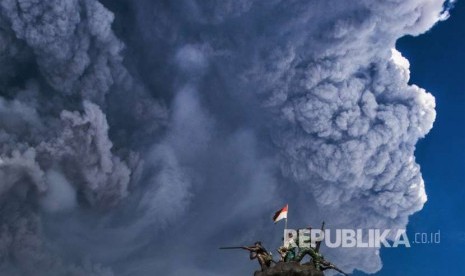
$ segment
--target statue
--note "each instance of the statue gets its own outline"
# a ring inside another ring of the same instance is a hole
[[[249,256],[250,260],[258,260],[262,272],[256,272],[256,275],[261,275],[269,272],[273,273],[285,271],[293,271],[297,273],[304,271],[314,271],[311,273],[319,273],[316,275],[323,275],[323,271],[330,269],[332,269],[344,275],[349,275],[325,259],[319,252],[321,240],[317,241],[316,242],[313,248],[310,241],[301,247],[298,246],[296,242],[299,237],[294,237],[293,233],[289,232],[287,237],[284,242],[284,245],[278,248],[281,258],[279,263],[273,260],[271,253],[266,250],[262,245],[260,241],[255,242],[253,246],[225,247],[220,247],[220,249],[243,249],[249,251]],[[300,265],[300,263],[306,255],[309,255],[311,259],[311,265]],[[321,231],[324,231],[325,222],[322,223]],[[272,263],[276,264],[272,267],[271,267]],[[308,229],[311,230],[310,226]]]
[[[317,241],[315,245],[315,248],[311,247],[310,242],[309,242],[307,247],[301,247],[299,248],[299,252],[294,259],[294,261],[299,262],[307,255],[309,255],[311,259],[313,266],[318,270],[323,271],[329,269],[333,269],[339,272],[344,275],[348,275],[348,274],[344,272],[337,267],[335,265],[324,259],[323,255],[319,253],[320,245],[321,245],[321,241]],[[324,231],[325,222],[323,222],[321,228],[322,231]],[[310,230],[312,229],[310,228],[306,228]]]
[[[280,261],[287,262],[293,261],[295,259],[296,255],[297,244],[296,243],[292,233],[288,233],[288,238],[284,241],[284,245],[278,248],[278,250],[277,250],[280,255]]]
[[[267,251],[262,245],[260,241],[256,241],[253,246],[228,247],[220,247],[220,249],[241,249],[248,250],[250,253],[249,257],[251,261],[252,260],[257,259],[260,265],[261,269],[262,272],[271,266],[271,263],[275,263],[270,252]]]

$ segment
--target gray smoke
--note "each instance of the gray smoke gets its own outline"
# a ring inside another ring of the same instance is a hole
[[[246,256],[215,252],[216,247],[225,244],[246,244],[262,238],[271,248],[279,243],[280,229],[271,225],[270,214],[286,202],[290,204],[290,226],[299,227],[317,223],[324,217],[330,227],[371,228],[405,228],[410,215],[422,209],[426,196],[419,166],[415,161],[414,151],[417,141],[429,132],[435,119],[435,103],[432,95],[409,82],[409,63],[395,48],[396,39],[406,35],[419,35],[447,17],[449,4],[442,0],[338,1],[224,1],[76,0],[5,0],[0,3],[0,263],[0,273],[8,275],[201,275],[243,275],[251,272],[256,265],[246,263]],[[382,268],[378,250],[361,250],[328,250],[327,255],[346,271],[358,269],[371,273]]]

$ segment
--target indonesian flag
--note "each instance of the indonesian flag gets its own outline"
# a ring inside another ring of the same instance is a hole
[[[287,219],[288,209],[288,204],[286,204],[286,206],[278,211],[274,214],[273,219],[274,223],[275,223],[283,219]]]

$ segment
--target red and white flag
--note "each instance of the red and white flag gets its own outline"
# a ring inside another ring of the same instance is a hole
[[[283,219],[287,219],[288,209],[288,204],[286,204],[286,206],[278,211],[274,214],[273,219],[274,223],[275,223]]]

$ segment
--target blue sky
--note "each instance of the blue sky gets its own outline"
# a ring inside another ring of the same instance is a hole
[[[397,47],[410,62],[411,66],[411,82],[424,88],[435,96],[437,116],[433,129],[417,146],[416,155],[417,161],[421,166],[428,196],[428,201],[423,210],[411,217],[408,230],[411,239],[416,232],[434,232],[441,231],[441,244],[412,244],[411,248],[384,249],[381,254],[384,264],[383,269],[376,275],[442,275],[446,272],[450,275],[464,275],[465,271],[464,263],[465,231],[465,187],[465,61],[465,3],[461,0],[452,11],[449,20],[440,23],[427,33],[418,37],[406,37],[398,41]]]

